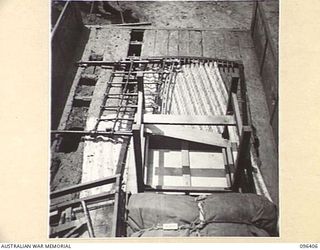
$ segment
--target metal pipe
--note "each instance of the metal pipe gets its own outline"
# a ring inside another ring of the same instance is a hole
[[[196,57],[184,56],[166,57],[162,57],[154,56],[156,57],[143,58],[139,60],[134,60],[132,61],[134,64],[146,64],[159,62],[160,63],[163,61],[167,62],[171,62],[177,60],[183,61],[187,59],[192,60],[204,60],[217,62],[219,66],[225,66],[224,62],[228,62],[234,64],[235,67],[239,67],[237,66],[242,65],[242,61],[237,60],[233,61],[229,60],[222,60],[217,58],[203,57]],[[123,61],[78,61],[77,64],[80,65],[86,64],[91,65],[110,65],[129,64],[132,62],[124,59]]]
[[[51,38],[52,39],[53,39],[56,32],[58,28],[58,27],[60,24],[67,9],[70,3],[70,1],[67,1],[61,12],[57,21],[53,29],[52,30],[51,35],[52,33]]]
[[[131,136],[132,134],[132,132],[126,131],[121,132],[121,131],[116,132],[100,131],[84,131],[66,130],[53,130],[52,129],[51,134],[70,134],[87,135],[92,135],[90,136],[97,135],[104,135],[108,136],[112,135],[121,136]]]

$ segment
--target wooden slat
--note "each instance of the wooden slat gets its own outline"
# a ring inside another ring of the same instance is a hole
[[[228,160],[229,166],[229,170],[231,174],[232,177],[233,175],[234,171],[235,173],[234,159],[233,154],[234,156],[232,149],[233,151],[232,147],[227,147],[226,150]],[[236,151],[237,153],[237,150]]]
[[[214,52],[213,57],[223,59],[227,59],[225,51],[225,43],[223,33],[217,32],[212,32],[211,35],[211,41],[214,45]]]
[[[72,214],[73,212],[72,207],[69,207],[65,209],[65,220],[66,222],[70,222],[72,219]]]
[[[182,30],[180,31],[179,32],[179,56],[188,56],[189,54],[189,31],[187,30]]]
[[[232,189],[235,191],[237,191],[240,185],[241,179],[244,169],[248,167],[244,164],[246,163],[249,156],[250,147],[251,129],[249,126],[243,126],[241,136],[240,138],[239,149],[237,156],[237,158],[235,164],[235,168],[234,181]]]
[[[141,112],[141,118],[140,116],[141,122],[143,118],[142,115],[144,112],[145,104],[144,97],[143,74],[143,73],[139,72],[141,73],[137,73],[137,79],[138,95],[138,112]],[[142,110],[139,110],[140,109]]]
[[[100,49],[101,47],[101,52],[104,53],[104,60],[109,60],[116,61],[121,60],[121,59],[126,57],[128,51],[130,39],[130,29],[101,29],[102,36],[98,38],[96,43],[93,44],[99,44],[100,41],[105,46],[97,46],[99,45],[95,46]]]
[[[210,168],[191,168],[190,171],[190,175],[193,177],[226,177],[226,174],[225,169],[215,168],[216,169]],[[164,167],[163,175],[166,176],[183,176],[183,169],[175,167]],[[155,175],[159,175],[159,169],[157,166],[155,169]],[[187,186],[189,185],[184,185]]]
[[[141,139],[141,126],[137,125],[139,124],[134,124],[132,129],[133,135],[134,152],[135,158],[136,171],[137,183],[138,192],[141,192],[143,189],[144,184],[143,183],[143,172],[142,168],[143,168],[142,152],[141,148],[142,144]]]
[[[74,101],[78,101],[89,102],[92,100],[92,96],[75,96],[74,99]]]
[[[228,98],[226,114],[229,115],[227,114],[233,113],[232,98],[232,93],[237,93],[239,82],[240,79],[238,75],[233,74],[231,80],[231,84],[228,93]],[[229,135],[227,127],[225,126],[223,134],[223,137],[229,139]]]
[[[69,238],[71,236],[78,230],[86,224],[86,222],[84,222],[78,225],[67,233],[67,234],[64,235],[64,238]]]
[[[181,146],[181,163],[182,167],[181,170],[183,181],[184,186],[191,186],[191,174],[190,167],[189,150],[189,146],[188,142],[184,141],[182,141]],[[165,176],[165,172],[164,170],[164,174]]]
[[[156,43],[155,48],[154,55],[165,56],[169,55],[168,54],[168,31],[164,30],[157,30],[156,35]]]
[[[81,202],[82,201],[91,202],[100,201],[103,199],[105,199],[113,197],[115,193],[114,191],[110,192],[104,192],[97,195],[93,195],[91,196],[78,199],[76,199],[68,201],[58,204],[52,204],[50,207],[50,212],[57,211],[55,210],[60,210],[64,209],[68,207],[73,207],[78,206]]]
[[[195,129],[187,128],[180,126],[173,125],[169,126],[163,125],[146,125],[146,131],[147,133],[151,133],[153,135],[165,136],[178,139],[209,145],[220,147],[226,147],[230,146],[230,142],[229,141],[222,138],[220,134],[211,132],[206,132]]]
[[[137,22],[135,23],[128,23],[116,24],[113,25],[117,26],[138,26],[149,25],[153,24],[150,22]]]
[[[95,237],[93,229],[92,223],[88,209],[86,205],[85,201],[81,201],[81,203],[86,219],[87,226],[89,235],[90,238],[94,238]]]
[[[137,26],[138,29],[151,30],[169,30],[167,31],[173,30],[177,30],[181,31],[188,30],[194,30],[199,31],[204,30],[220,32],[227,31],[238,31],[236,32],[242,31],[246,31],[249,29],[245,28],[246,29],[238,28],[186,28],[181,28],[171,27],[173,28],[167,27],[158,27],[154,26],[154,27],[147,26],[141,27]],[[116,29],[128,29],[129,27],[123,27],[118,25],[119,24],[99,25],[90,25],[88,24],[84,26],[90,28],[100,28]],[[227,0],[230,1],[240,1],[238,0]],[[134,27],[130,27],[131,28],[133,28]]]
[[[144,149],[143,166],[143,174],[145,182],[146,184],[147,182],[147,178],[148,180],[147,175],[149,173],[147,173],[149,157],[149,137],[147,137],[149,136],[145,137]]]
[[[115,175],[111,176],[88,182],[79,184],[59,190],[50,193],[50,199],[57,198],[57,197],[81,191],[87,189],[104,185],[108,184],[113,183],[115,182],[118,176],[119,175]]]
[[[177,115],[167,115],[149,114],[145,114],[143,118],[143,122],[146,124],[150,124],[177,125],[214,125],[212,126],[224,125],[235,126],[236,122],[233,116],[232,115],[220,116],[209,116],[201,115],[197,116]]]
[[[50,238],[52,238],[64,232],[65,231],[72,229],[78,226],[78,225],[82,225],[87,222],[83,219],[78,219],[80,220],[71,221],[67,223],[61,224],[57,226],[54,226],[50,227]]]
[[[154,52],[156,35],[156,31],[154,30],[145,30],[144,35],[142,48],[141,52],[141,56],[143,57],[147,57],[154,56]]]
[[[144,184],[143,177],[143,161],[142,134],[143,128],[142,124],[143,120],[144,100],[143,87],[143,79],[142,74],[138,73],[137,77],[138,83],[138,106],[137,111],[135,117],[135,123],[132,128],[133,136],[134,150],[135,158],[136,170],[137,182],[138,192],[142,192]]]
[[[168,48],[168,55],[173,56],[177,56],[179,52],[179,32],[177,31],[169,31],[169,35]]]
[[[225,32],[224,35],[224,41],[227,58],[227,59],[232,60],[239,60],[240,58],[239,38],[237,34],[237,32]]]
[[[148,149],[147,154],[148,152],[148,159],[146,163],[145,161],[146,167],[146,185],[152,185],[153,181],[154,170],[154,166],[153,162],[154,158],[154,151]],[[149,141],[149,136],[146,137],[148,138],[147,140]]]
[[[189,54],[192,56],[201,56],[203,55],[202,48],[202,36],[201,31],[189,31]]]
[[[227,182],[228,187],[231,187],[231,178],[229,168],[229,164],[227,156],[226,150],[224,147],[222,150],[223,157],[225,168],[225,175]]]
[[[118,229],[119,208],[119,204],[120,198],[119,200],[120,192],[120,184],[121,186],[120,180],[121,182],[120,176],[119,176],[116,181],[116,191],[115,195],[114,208],[112,222],[112,231],[111,233],[112,237],[117,237]]]
[[[159,168],[158,181],[158,185],[162,186],[164,183],[164,159],[165,161],[164,153],[161,149],[159,152]]]
[[[234,93],[232,93],[232,104],[233,110],[237,124],[237,127],[238,135],[241,136],[242,128],[243,127],[241,115],[239,105],[237,98],[237,95]]]
[[[203,31],[203,55],[207,57],[220,58],[222,59],[226,55],[223,55],[224,46],[223,41],[223,36],[220,32],[212,31]]]
[[[188,193],[192,192],[197,193],[197,192],[201,193],[205,193],[224,192],[230,192],[231,190],[221,187],[198,187],[180,186],[157,186],[155,187],[147,187],[146,186],[145,191],[150,191],[157,192],[155,191],[164,192],[188,192]]]

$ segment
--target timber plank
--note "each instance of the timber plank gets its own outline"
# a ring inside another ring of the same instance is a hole
[[[212,169],[206,168],[198,168],[194,169],[192,168],[191,167],[189,176],[196,177],[226,177],[226,173],[224,169],[216,168],[217,169],[211,168]],[[163,171],[163,175],[168,176],[183,176],[184,173],[182,168],[169,167],[165,167]],[[155,169],[155,175],[159,175],[159,172],[160,170],[157,166]],[[186,185],[184,186],[188,186],[190,185]]]
[[[245,169],[249,166],[245,166],[246,160],[248,159],[250,152],[250,148],[251,128],[248,126],[243,126],[240,139],[239,149],[236,160],[235,165],[234,181],[232,189],[235,191],[239,188],[241,180],[241,177],[244,169]]]
[[[155,41],[156,37],[156,30],[145,30],[144,35],[142,47],[141,54],[142,57],[147,57],[154,56]]]
[[[201,31],[189,31],[189,55],[194,56],[203,56],[202,45],[202,36]]]
[[[143,168],[142,145],[141,130],[141,126],[137,125],[139,124],[134,124],[132,129],[133,133],[134,150],[135,160],[136,170],[136,174],[137,182],[138,192],[141,192],[143,188]]]
[[[179,54],[179,32],[177,31],[169,31],[168,48],[168,55],[173,56],[178,56]]]
[[[212,31],[203,31],[203,53],[205,57],[212,57],[214,58],[216,54],[215,51],[215,47],[212,40],[211,35]]]
[[[182,168],[180,169],[182,174],[183,180],[183,184],[186,186],[191,186],[191,173],[190,166],[189,151],[189,147],[188,142],[184,141],[182,141],[181,146],[181,162]],[[165,167],[163,175],[165,172],[166,168]]]
[[[228,189],[223,187],[204,187],[196,186],[198,187],[180,186],[157,186],[155,187],[148,187],[144,190],[147,191],[153,191],[174,192],[197,192],[204,193],[209,192],[207,193],[222,192],[228,192],[232,191]]]
[[[235,126],[236,124],[234,117],[230,115],[219,115],[215,116],[197,115],[193,116],[183,115],[167,115],[149,114],[145,114],[143,118],[145,124],[157,124],[170,125],[168,124],[177,125],[216,125],[216,126],[220,125],[224,125]]]
[[[157,30],[156,35],[156,41],[154,53],[155,56],[167,56],[168,54],[168,35],[169,35],[168,31],[164,30]]]
[[[125,29],[121,30],[115,29],[106,29],[99,32],[103,33],[97,40],[96,44],[103,44],[105,45],[104,49],[104,53],[103,60],[107,61],[109,60],[113,61],[117,61],[122,59],[126,57],[128,51],[130,39],[130,29]]]
[[[60,234],[64,232],[65,231],[72,229],[78,226],[78,225],[82,225],[87,222],[86,221],[85,219],[81,219],[73,221],[72,221],[62,224],[61,224],[57,226],[51,226],[50,229],[50,237],[55,237],[55,236]]]
[[[209,57],[218,58],[222,59],[225,58],[225,54],[224,41],[223,33],[214,31],[203,31],[203,53],[205,57]]]
[[[101,199],[106,199],[113,198],[115,192],[113,191],[110,192],[104,192],[97,195],[93,195],[91,196],[78,199],[75,199],[61,203],[57,204],[51,204],[50,207],[50,212],[55,212],[53,211],[61,210],[70,206],[70,207],[74,207],[78,206],[81,201],[84,201],[92,203],[93,202],[97,202],[103,200]]]
[[[69,187],[59,190],[52,192],[51,191],[50,198],[52,199],[61,196],[73,193],[82,191],[83,190],[91,188],[96,187],[103,185],[110,184],[115,182],[118,176],[119,175],[114,175],[112,176],[111,176],[88,182],[84,183],[80,183],[80,184]]]
[[[232,104],[233,110],[237,124],[237,128],[239,137],[241,137],[242,129],[243,125],[242,123],[242,119],[241,117],[239,105],[236,93],[232,93]]]
[[[187,30],[180,30],[179,33],[179,56],[186,56],[190,55],[189,50],[189,31]]]
[[[224,33],[225,49],[227,58],[225,59],[232,60],[238,60],[240,59],[239,40],[238,34],[235,32],[226,32]]]
[[[177,126],[173,125],[169,126],[163,125],[145,125],[147,133],[151,133],[153,135],[165,136],[169,137],[188,141],[205,144],[220,147],[226,147],[230,146],[230,142],[229,141],[222,138],[220,134],[212,132],[206,132],[195,129],[182,127],[183,126]]]
[[[223,157],[225,168],[225,175],[227,183],[227,186],[230,187],[231,187],[231,179],[229,171],[229,166],[227,156],[226,150],[224,147],[222,150]]]

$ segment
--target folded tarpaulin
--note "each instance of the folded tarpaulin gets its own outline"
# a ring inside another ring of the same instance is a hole
[[[208,196],[203,200],[202,205],[203,203],[204,220],[208,223],[213,222],[217,223],[221,222],[226,223],[233,223],[242,224],[253,225],[266,231],[272,236],[275,236],[277,233],[277,210],[275,205],[264,197],[249,193],[220,193]]]
[[[149,193],[133,194],[128,201],[128,217],[127,222],[128,226],[127,235],[134,237],[171,237],[202,236],[271,236],[276,235],[277,215],[276,206],[265,198],[254,194],[226,193],[213,194],[208,196],[194,197],[186,195],[172,195]]]
[[[128,204],[128,217],[127,221],[128,227],[128,235],[130,236],[133,232],[137,232],[146,229],[150,230],[156,228],[162,227],[164,223],[170,227],[170,223],[174,227],[182,227],[197,223],[199,215],[197,204],[194,199],[194,197],[183,195],[171,195],[148,193],[143,193],[139,194],[133,194],[130,198]]]
[[[253,225],[242,224],[232,223],[210,223],[205,225],[202,229],[197,230],[191,229],[182,229],[172,230],[156,229],[152,229],[142,230],[131,234],[131,237],[209,237],[213,236],[222,237],[268,237],[270,236],[265,230],[258,228]]]
[[[270,235],[264,230],[253,225],[234,223],[208,223],[199,232],[199,236],[205,237],[206,236],[216,236],[227,237],[225,236],[234,237],[269,237]]]

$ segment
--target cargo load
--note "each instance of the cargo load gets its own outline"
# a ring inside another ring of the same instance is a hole
[[[185,195],[174,195],[147,193],[133,194],[129,199],[127,210],[127,236],[136,237],[181,237],[214,236],[257,236],[264,237],[277,235],[277,213],[276,206],[264,197],[253,194],[227,193],[223,194],[219,193],[206,196],[200,196],[196,197]]]

